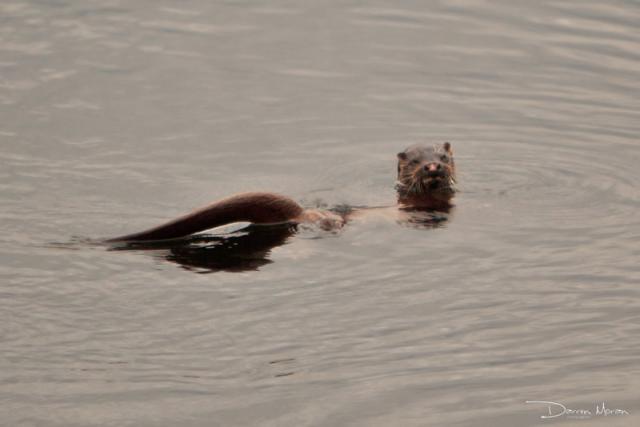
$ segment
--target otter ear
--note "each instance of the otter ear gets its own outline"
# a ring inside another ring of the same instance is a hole
[[[451,144],[449,142],[445,142],[443,145],[444,150],[448,153],[452,153]]]
[[[407,154],[404,152],[400,152],[397,154],[397,158],[400,160],[407,160]]]

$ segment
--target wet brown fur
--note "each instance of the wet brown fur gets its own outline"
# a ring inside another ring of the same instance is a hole
[[[215,227],[235,222],[250,222],[256,224],[274,224],[287,222],[304,214],[304,209],[290,198],[272,193],[255,193],[241,193],[215,202],[202,208],[161,225],[145,231],[109,239],[108,242],[161,240],[177,238]]]
[[[272,193],[255,192],[238,194],[215,202],[202,208],[153,228],[140,232],[109,239],[108,242],[164,240],[178,238],[219,226],[236,222],[248,222],[256,224],[299,223],[313,223],[324,229],[337,229],[343,226],[346,218],[331,212],[311,209],[306,210],[297,203],[288,197]],[[396,187],[398,194],[398,203],[401,208],[447,209],[454,194],[455,167],[450,143],[430,146],[415,145],[398,154],[398,179]]]

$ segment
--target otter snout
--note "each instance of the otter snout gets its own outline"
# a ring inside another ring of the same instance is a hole
[[[435,162],[431,162],[433,163],[428,163],[423,166],[423,173],[428,177],[443,177],[445,174],[444,168],[443,168],[442,164]]]

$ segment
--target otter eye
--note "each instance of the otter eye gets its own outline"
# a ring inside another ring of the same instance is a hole
[[[419,163],[418,160],[414,159],[413,158],[410,162],[411,165],[415,165]]]

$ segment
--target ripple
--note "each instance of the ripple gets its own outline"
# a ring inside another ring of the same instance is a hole
[[[464,164],[464,169],[474,169],[474,176],[462,181],[465,191],[493,194],[495,198],[504,198],[503,204],[524,208],[554,221],[563,220],[564,224],[573,221],[582,226],[596,221],[599,226],[616,225],[636,222],[633,213],[640,203],[640,191],[635,180],[636,167],[607,146],[584,147],[547,143],[520,143],[496,143],[491,150],[495,155],[469,159],[469,164]],[[597,206],[601,215],[596,218],[590,218],[593,206]]]
[[[349,77],[351,75],[346,73],[333,72],[324,70],[310,69],[294,69],[291,68],[287,69],[278,70],[275,72],[287,75],[303,77],[322,78],[328,79]]]
[[[168,21],[161,21],[144,21],[139,23],[140,27],[167,32],[171,32],[193,34],[211,34],[230,33],[250,31],[256,29],[252,26],[244,25],[231,25],[221,26],[192,22]]]
[[[624,398],[624,408],[637,413],[638,367],[640,198],[638,165],[639,9],[633,1],[480,2],[476,1],[409,2],[383,7],[302,2],[267,6],[251,2],[195,2],[159,5],[150,1],[52,2],[18,0],[0,3],[0,97],[1,129],[0,292],[6,312],[0,328],[4,342],[0,371],[11,413],[2,413],[6,425],[143,424],[154,413],[167,424],[201,423],[294,425],[302,419],[326,425],[519,425],[533,422],[521,400],[556,390],[584,400]],[[316,230],[195,236],[178,245],[113,250],[83,236],[109,236],[150,226],[216,195],[257,187],[289,194],[308,206],[393,206],[395,153],[412,142],[451,140],[457,155],[460,191],[445,226],[426,230],[401,226],[384,215],[350,223],[336,236]]]

